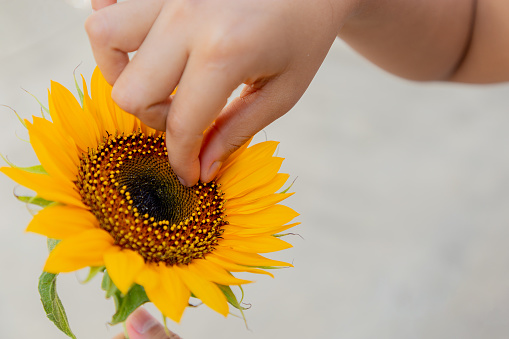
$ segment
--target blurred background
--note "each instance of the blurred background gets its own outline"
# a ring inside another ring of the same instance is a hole
[[[187,310],[180,325],[169,322],[170,327],[186,339],[215,338],[279,339],[292,338],[398,339],[417,338],[507,338],[509,334],[509,135],[509,85],[470,86],[451,84],[409,82],[387,74],[364,60],[341,42],[337,40],[305,96],[290,113],[265,129],[257,140],[272,139],[281,141],[279,155],[286,158],[282,169],[297,179],[292,189],[297,192],[287,203],[300,213],[302,225],[293,230],[301,235],[288,239],[296,247],[269,257],[293,262],[295,268],[275,271],[276,278],[257,277],[257,283],[245,286],[245,300],[253,306],[246,314],[249,330],[239,318],[224,318],[205,307]],[[73,69],[89,80],[95,65],[82,24],[92,10],[86,0],[0,1],[0,103],[11,107],[24,117],[41,114],[38,104],[23,88],[45,102],[51,79],[74,89]],[[14,198],[15,183],[0,175],[0,338],[65,338],[45,316],[37,291],[37,281],[47,254],[44,237],[23,232],[31,217],[26,206]],[[71,327],[78,338],[110,338],[122,328],[106,325],[114,309],[112,300],[105,300],[99,278],[84,286],[77,281],[84,274],[64,274],[59,277],[58,291],[67,311]],[[0,107],[0,152],[20,166],[35,165],[37,161],[26,140],[26,132],[9,108]]]

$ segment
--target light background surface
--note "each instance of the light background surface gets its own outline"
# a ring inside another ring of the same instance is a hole
[[[281,141],[279,155],[287,158],[282,169],[298,179],[292,189],[297,192],[288,203],[299,212],[302,225],[295,229],[302,237],[291,237],[294,248],[271,257],[294,262],[295,268],[275,271],[276,279],[260,277],[256,283],[246,287],[246,301],[254,305],[246,314],[250,329],[246,330],[242,321],[231,316],[225,319],[206,308],[187,309],[180,325],[169,323],[185,339],[214,338],[280,339],[291,338],[399,339],[416,338],[507,338],[509,334],[509,163],[509,88],[508,84],[484,86],[409,82],[390,75],[371,65],[338,41],[333,47],[306,94],[289,114],[265,129],[268,138]],[[72,70],[79,64],[78,72],[89,79],[95,65],[82,24],[91,10],[78,1],[48,0],[0,0],[0,103],[11,106],[24,117],[40,114],[38,104],[21,87],[45,101],[50,78],[73,88]],[[37,279],[47,255],[44,238],[23,232],[31,217],[25,206],[13,198],[14,182],[0,175],[0,338],[65,338],[44,315],[37,291]],[[113,311],[113,301],[104,299],[98,280],[82,287],[73,273],[60,276],[59,292],[67,311],[71,326],[78,338],[110,338],[122,329],[105,325]],[[36,165],[36,159],[26,141],[26,132],[8,108],[0,107],[0,152],[18,165]]]

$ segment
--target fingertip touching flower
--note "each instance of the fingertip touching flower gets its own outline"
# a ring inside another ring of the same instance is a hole
[[[287,249],[292,246],[275,235],[297,224],[290,223],[298,214],[290,208],[279,203],[292,193],[277,193],[289,178],[287,174],[278,173],[283,159],[273,155],[279,143],[268,141],[251,146],[244,145],[231,155],[213,181],[189,187],[182,186],[169,164],[164,134],[148,127],[133,116],[122,111],[111,99],[111,89],[97,68],[91,80],[91,96],[84,80],[82,106],[70,92],[60,84],[52,82],[49,97],[49,110],[53,121],[33,116],[33,122],[25,121],[33,148],[46,173],[36,173],[13,167],[3,167],[1,171],[18,183],[36,192],[38,197],[54,203],[35,214],[27,230],[60,240],[47,259],[44,270],[51,273],[71,272],[86,267],[104,267],[116,287],[125,295],[136,284],[142,286],[147,296],[166,317],[179,322],[192,294],[212,309],[226,316],[230,310],[221,286],[240,285],[251,282],[235,277],[231,272],[246,272],[271,275],[261,267],[292,266],[287,263],[269,259],[259,254]]]

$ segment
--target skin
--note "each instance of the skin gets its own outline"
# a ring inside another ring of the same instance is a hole
[[[135,115],[148,125],[166,132],[168,153],[171,165],[183,184],[190,186],[201,180],[207,182],[213,179],[225,159],[253,135],[289,111],[304,93],[337,36],[344,40],[365,57],[385,70],[404,78],[420,81],[451,81],[471,83],[489,83],[509,80],[509,19],[509,0],[300,0],[130,0],[117,4],[115,0],[91,0],[94,11],[85,24],[95,58],[106,79],[113,87],[112,97],[122,109]],[[131,338],[168,338],[161,326],[144,311],[137,311],[128,319],[127,326]],[[150,331],[140,335],[133,326],[137,321],[155,324]],[[232,91],[243,84],[243,92],[226,105]],[[134,57],[130,60],[127,53],[135,51]],[[176,95],[171,95],[177,85]]]
[[[439,80],[466,82],[497,82],[509,79],[509,49],[506,37],[509,32],[509,24],[504,15],[509,11],[509,3],[501,0],[317,0],[215,0],[211,1],[155,0],[131,0],[121,3],[111,0],[92,0],[94,13],[88,18],[85,25],[97,63],[109,83],[113,85],[112,97],[121,108],[135,115],[148,125],[167,132],[167,147],[171,165],[183,184],[190,186],[201,180],[207,182],[213,179],[225,159],[253,135],[290,110],[304,93],[324,59],[337,35],[371,61],[390,72],[405,78],[424,81]],[[226,106],[227,100],[234,89],[244,84],[243,92]],[[126,53],[137,51],[131,61]],[[178,83],[178,92],[171,94]]]
[[[162,325],[143,308],[139,308],[129,316],[126,322],[126,329],[130,339],[181,339],[181,337],[170,331],[167,333]],[[112,339],[125,339],[124,333],[120,333]]]

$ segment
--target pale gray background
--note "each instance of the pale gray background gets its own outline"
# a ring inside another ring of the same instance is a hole
[[[341,42],[337,42],[304,97],[290,113],[266,129],[268,137],[281,141],[279,153],[286,158],[284,170],[299,178],[293,188],[298,193],[287,202],[300,213],[298,231],[304,239],[290,238],[295,248],[271,257],[292,261],[296,268],[276,271],[276,279],[260,277],[256,283],[246,287],[246,300],[254,305],[246,313],[251,331],[246,330],[242,321],[233,317],[225,319],[204,307],[187,310],[180,325],[169,324],[186,339],[215,338],[343,338],[347,339],[468,338],[507,338],[509,334],[509,141],[509,85],[475,86],[412,83],[389,75],[366,62]],[[50,78],[73,87],[72,71],[80,62],[79,72],[90,78],[94,62],[82,24],[90,11],[81,1],[45,0],[0,0],[0,103],[13,107],[24,117],[39,113],[38,105],[21,87],[45,101]],[[45,317],[37,292],[37,279],[47,254],[43,237],[23,232],[31,214],[13,196],[14,183],[0,175],[0,275],[0,338],[66,338]],[[77,338],[110,338],[121,329],[105,325],[113,311],[113,302],[104,300],[98,280],[81,287],[74,273],[60,278],[59,290]],[[28,145],[16,137],[26,138],[26,133],[10,110],[0,107],[0,152],[19,165],[33,165],[36,160]]]

